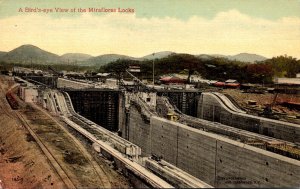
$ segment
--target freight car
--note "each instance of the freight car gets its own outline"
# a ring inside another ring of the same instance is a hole
[[[11,93],[13,92],[7,92],[6,94],[6,98],[9,104],[13,110],[15,110],[19,108],[19,105],[17,99],[16,101],[16,97]]]

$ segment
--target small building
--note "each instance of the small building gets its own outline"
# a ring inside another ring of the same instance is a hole
[[[118,82],[118,80],[114,78],[108,78],[105,80],[105,84],[109,85],[110,86],[117,86]]]
[[[219,87],[230,88],[236,88],[240,87],[240,83],[236,80],[232,79],[229,79],[224,82],[219,81],[214,83],[213,82],[213,86]]]
[[[229,79],[224,82],[226,83],[237,83],[237,80],[231,79]]]
[[[97,73],[96,76],[103,77],[107,77],[111,75],[111,73]]]
[[[233,79],[229,79],[225,81],[225,87],[230,88],[236,88],[240,87],[240,83],[236,80]]]
[[[141,72],[140,68],[141,67],[136,65],[133,65],[129,66],[129,67],[128,71],[131,72],[140,73]]]
[[[274,81],[275,84],[279,84],[292,85],[300,85],[300,77],[298,78],[275,78]]]
[[[193,83],[201,82],[203,79],[200,75],[191,75],[190,78],[190,82]]]
[[[37,102],[38,93],[37,88],[33,87],[23,86],[22,85],[19,89],[20,98],[26,102]]]

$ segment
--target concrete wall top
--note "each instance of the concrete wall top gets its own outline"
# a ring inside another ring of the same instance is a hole
[[[276,120],[263,117],[252,115],[244,113],[241,113],[233,111],[226,106],[224,104],[221,100],[216,97],[211,93],[202,93],[202,94],[204,98],[210,96],[208,97],[213,98],[219,103],[217,104],[213,104],[216,105],[220,106],[225,109],[227,109],[225,110],[231,113],[235,113],[233,114],[244,116],[250,118],[258,119],[265,122],[275,123],[277,124],[286,125],[298,128],[300,129],[300,125],[292,123]],[[202,99],[205,100],[207,99]]]
[[[213,133],[209,133],[195,128],[190,127],[180,123],[172,121],[162,118],[156,116],[152,116],[150,119],[152,123],[154,120],[166,123],[167,124],[172,124],[173,126],[177,126],[193,132],[198,133],[202,135],[204,135],[208,137],[214,138],[217,140],[223,141],[224,142],[229,143],[238,147],[239,147],[253,151],[269,157],[271,158],[275,158],[279,160],[285,161],[300,167],[300,161],[298,161],[294,159],[283,156],[258,148],[239,142],[235,141],[219,135]]]
[[[77,81],[75,81],[67,79],[62,78],[58,78],[57,84],[57,88],[68,88],[79,89],[90,88],[94,88],[94,85],[90,84]]]

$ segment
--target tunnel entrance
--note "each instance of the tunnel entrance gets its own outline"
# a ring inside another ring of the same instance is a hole
[[[119,91],[111,90],[88,89],[82,90],[77,90],[69,89],[65,91],[70,95],[74,109],[77,113],[109,130],[114,132],[118,130],[119,113],[118,109],[119,101]]]

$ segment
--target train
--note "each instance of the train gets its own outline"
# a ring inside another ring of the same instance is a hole
[[[7,92],[6,94],[6,98],[9,104],[13,110],[15,110],[19,109],[19,104],[16,98],[12,92]]]

